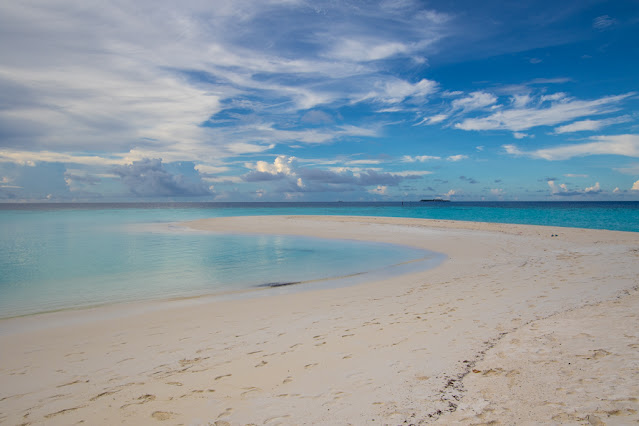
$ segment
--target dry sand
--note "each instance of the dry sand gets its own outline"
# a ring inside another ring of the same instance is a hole
[[[367,424],[390,425],[430,423],[497,424],[626,424],[639,422],[639,233],[410,219],[346,217],[241,217],[195,221],[188,225],[196,229],[229,232],[292,234],[400,243],[446,253],[450,258],[435,269],[349,287],[274,295],[277,291],[264,290],[261,297],[226,301],[206,299],[140,303],[32,316],[0,321],[0,424],[157,424]]]

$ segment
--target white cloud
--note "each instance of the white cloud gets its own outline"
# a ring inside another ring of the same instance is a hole
[[[433,174],[433,172],[431,171],[427,171],[421,170],[417,171],[413,170],[408,170],[410,171],[393,172],[393,175],[407,177],[423,176]]]
[[[638,180],[634,182],[631,188],[632,191],[639,191],[639,180]]]
[[[244,181],[241,176],[230,176],[221,175],[217,176],[203,176],[201,180],[212,183],[232,183],[236,184],[244,182]]]
[[[453,162],[457,162],[468,158],[468,156],[467,155],[463,155],[459,154],[461,155],[453,155],[446,158],[449,161]]]
[[[345,162],[346,165],[352,165],[371,164],[381,164],[382,162],[381,160],[365,159],[361,160],[350,160]]]
[[[456,99],[452,102],[452,107],[455,109],[460,109],[466,111],[470,111],[484,108],[492,105],[497,102],[497,98],[493,94],[480,91],[470,93],[467,97]]]
[[[215,166],[203,164],[199,164],[195,166],[195,170],[202,174],[216,174],[223,173],[229,171],[230,168],[227,166]]]
[[[365,94],[354,101],[355,103],[367,100],[372,100],[389,104],[397,104],[409,98],[423,98],[437,91],[438,85],[435,81],[423,79],[414,84],[406,81],[394,78],[389,80],[388,78],[382,81],[378,81],[375,85],[376,89]]]
[[[529,134],[518,132],[514,132],[513,135],[516,139],[522,139],[530,136]]]
[[[621,192],[619,188],[620,187],[616,187],[613,191],[614,194],[619,193]]]
[[[555,128],[555,133],[562,134],[560,133],[565,133],[581,131],[588,131],[597,130],[602,127],[601,120],[582,120],[566,125]]]
[[[549,180],[547,183],[551,191],[551,194],[555,195],[558,194],[562,193],[564,194],[568,193],[568,190],[566,185],[564,184],[560,184],[558,188],[557,186],[553,180]]]
[[[625,134],[626,135],[603,136],[590,137],[593,142],[569,145],[564,145],[552,148],[546,148],[533,151],[523,151],[514,145],[504,145],[503,147],[508,154],[533,158],[545,159],[550,161],[565,160],[575,157],[589,156],[594,155],[617,155],[631,157],[639,157],[639,135]]]
[[[0,180],[0,188],[13,189],[20,189],[23,187],[15,185],[12,185],[13,181],[14,180],[6,176],[3,176]]]
[[[432,160],[439,160],[442,158],[438,156],[430,156],[426,155],[420,156],[412,156],[406,155],[402,157],[402,161],[405,162],[424,162]]]
[[[587,187],[585,190],[586,193],[592,192],[593,193],[601,192],[601,190],[599,182],[596,182],[596,184],[590,187]]]
[[[36,152],[13,150],[2,150],[0,153],[0,162],[7,162],[34,167],[38,162],[53,162],[66,163],[83,164],[97,166],[122,165],[131,161],[131,158],[137,159],[137,156],[130,157],[122,155],[106,157],[64,153],[59,152],[41,151]]]
[[[376,40],[354,40],[341,40],[330,53],[329,56],[338,59],[359,62],[366,62],[389,58],[396,55],[409,53],[412,49],[406,44],[399,42],[383,42]]]
[[[589,119],[575,122],[562,126],[560,126],[555,129],[555,133],[559,134],[566,133],[584,131],[595,131],[607,126],[620,123],[631,121],[631,117],[627,115],[624,116],[599,120],[593,120]]]
[[[143,157],[214,162],[231,155],[260,152],[274,144],[290,142],[323,143],[350,136],[375,137],[379,130],[345,126],[323,131],[282,130],[282,126],[263,127],[264,122],[319,105],[351,102],[376,85],[372,100],[395,105],[407,100],[426,97],[438,89],[434,81],[407,82],[381,71],[367,62],[396,56],[417,57],[444,33],[447,15],[425,10],[418,2],[392,12],[379,5],[370,5],[364,14],[355,13],[353,6],[337,3],[312,6],[330,11],[330,19],[324,13],[307,14],[307,4],[286,2],[223,1],[219,2],[183,1],[178,7],[170,2],[103,3],[80,5],[62,0],[54,4],[0,3],[0,23],[6,43],[0,44],[0,86],[7,108],[0,109],[0,124],[12,137],[3,141],[7,147],[47,152],[66,152],[78,157],[87,152],[111,152],[116,157],[125,157],[132,151],[141,152]],[[241,103],[252,113],[223,118],[233,125],[208,126],[221,123],[215,115]],[[348,58],[331,57],[326,42],[350,54]],[[330,119],[317,112],[305,118],[325,125]],[[371,27],[370,22],[386,22],[390,27]],[[302,33],[310,35],[302,41],[291,36]],[[276,46],[268,44],[280,39]]]
[[[564,174],[565,177],[576,178],[585,178],[590,177],[586,174]]]
[[[527,93],[525,94],[517,94],[512,96],[511,99],[511,103],[514,108],[523,108],[527,106],[532,100],[532,97]]]
[[[290,175],[295,174],[293,170],[295,167],[296,157],[288,157],[281,155],[274,160],[273,164],[268,163],[264,161],[260,161],[256,162],[252,168],[258,172],[264,173],[275,174],[279,174]]]
[[[552,102],[561,101],[568,98],[568,97],[565,93],[561,92],[551,94],[547,95],[543,95],[540,97],[540,101],[543,102],[551,101]]]
[[[598,115],[616,111],[620,102],[635,93],[628,93],[621,95],[604,97],[593,101],[563,100],[552,104],[548,107],[535,107],[515,108],[498,111],[486,117],[476,118],[468,118],[459,123],[455,123],[455,127],[464,130],[508,130],[517,132],[540,126],[551,126],[578,118],[590,115]]]
[[[432,116],[423,118],[420,122],[419,122],[413,125],[415,126],[424,125],[431,125],[439,123],[447,119],[450,116],[447,114],[439,114]]]

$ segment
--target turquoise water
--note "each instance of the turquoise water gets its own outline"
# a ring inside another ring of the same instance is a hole
[[[295,282],[323,279],[363,273],[381,269],[410,260],[420,259],[432,253],[401,246],[350,241],[281,236],[217,234],[194,232],[172,222],[208,216],[206,212],[195,209],[136,208],[70,209],[0,210],[0,272],[0,318],[69,308],[139,300],[161,299],[225,293]]]
[[[371,271],[372,265],[378,270],[398,263],[435,255],[404,247],[356,242],[274,236],[248,236],[194,233],[172,224],[200,218],[247,215],[304,214],[382,216],[479,221],[619,230],[639,232],[639,202],[618,203],[281,203],[225,204],[211,203],[167,204],[19,204],[0,204],[0,318],[46,311],[136,300],[161,299],[223,293],[253,288],[273,283],[284,283],[328,278]]]

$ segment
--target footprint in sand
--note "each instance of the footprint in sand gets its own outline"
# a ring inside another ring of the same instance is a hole
[[[151,417],[157,420],[162,421],[169,420],[172,416],[173,413],[161,411],[154,411],[151,415]]]
[[[254,392],[258,392],[262,390],[261,389],[256,387],[251,387],[249,388],[245,388],[244,387],[245,391],[241,393],[242,398],[243,397],[249,394]]]
[[[225,411],[218,415],[218,419],[222,417],[231,415],[232,411],[233,413],[233,408],[230,407],[225,410]]]
[[[283,420],[290,417],[290,415],[286,414],[288,415],[277,416],[271,417],[265,420],[264,423],[265,424],[273,423],[274,422]]]

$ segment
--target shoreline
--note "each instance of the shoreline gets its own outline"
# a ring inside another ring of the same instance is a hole
[[[526,375],[521,368],[488,375],[472,372],[498,370],[485,366],[507,345],[524,359],[532,357],[524,349],[544,343],[534,339],[522,347],[511,338],[532,325],[549,323],[575,312],[584,316],[627,292],[616,311],[631,324],[636,324],[637,298],[634,293],[639,273],[639,235],[631,232],[416,219],[334,216],[274,216],[206,219],[188,223],[191,228],[224,232],[268,233],[400,243],[447,254],[449,258],[436,268],[352,286],[245,299],[172,306],[111,318],[0,337],[3,366],[0,373],[0,421],[63,424],[81,421],[103,425],[116,418],[130,424],[181,423],[255,424],[410,423],[441,421],[478,422],[511,418],[523,422],[552,422],[562,418],[585,422],[586,416],[621,422],[637,419],[636,376],[615,383],[616,400],[591,397],[577,408],[554,405],[507,404],[499,396],[511,391],[508,383]],[[632,353],[620,353],[594,334],[594,343],[584,337],[584,355],[599,350],[596,362],[614,359],[617,366],[633,365]],[[637,330],[628,325],[626,346],[635,344]],[[599,413],[588,405],[588,400],[612,407]],[[578,320],[571,325],[575,337],[583,333]],[[612,321],[603,309],[599,322]],[[495,380],[487,385],[479,383],[480,379]]]

